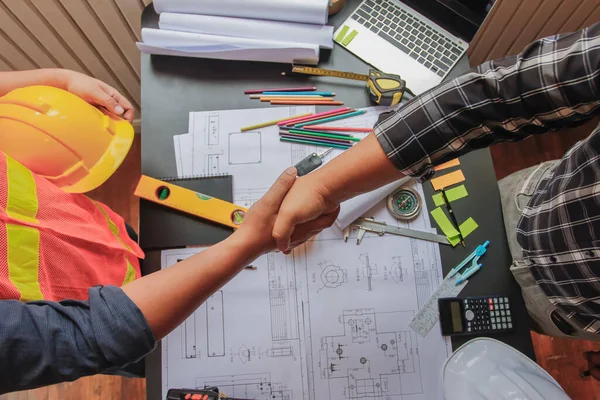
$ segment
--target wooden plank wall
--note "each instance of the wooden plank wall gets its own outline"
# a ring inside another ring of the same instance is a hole
[[[140,104],[140,77],[139,52],[134,43],[140,39],[140,25],[141,13],[150,0],[0,0],[0,70],[4,71],[54,67],[73,69],[87,74],[102,80],[113,86],[130,99],[138,111]]]
[[[478,65],[485,61],[519,53],[527,44],[539,38],[559,33],[573,32],[600,21],[600,0],[497,0],[484,23],[470,44],[468,52],[469,59],[472,66]]]

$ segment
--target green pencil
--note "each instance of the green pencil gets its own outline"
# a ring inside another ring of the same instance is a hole
[[[302,135],[310,137],[310,136],[317,137],[323,137],[328,138],[348,140],[356,142],[358,142],[362,139],[351,136],[344,136],[326,133],[307,132],[307,131],[300,130],[294,129],[290,129],[289,132],[290,133]]]
[[[280,137],[280,141],[297,143],[314,145],[319,146],[326,147],[330,147],[342,149],[347,149],[351,147],[352,146],[340,145],[332,144],[328,143],[314,142],[309,140],[295,139],[283,137]]]

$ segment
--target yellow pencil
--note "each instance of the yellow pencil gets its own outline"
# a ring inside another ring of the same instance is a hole
[[[313,114],[311,113],[306,113],[301,115],[291,116],[276,120],[266,122],[253,125],[241,128],[240,131],[243,132],[252,130],[269,126],[278,124],[279,122],[306,116]]]

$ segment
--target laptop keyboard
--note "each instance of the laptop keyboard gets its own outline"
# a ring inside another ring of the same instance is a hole
[[[404,52],[421,64],[443,78],[464,51],[455,41],[409,12],[387,0],[366,0],[350,17],[359,23]]]

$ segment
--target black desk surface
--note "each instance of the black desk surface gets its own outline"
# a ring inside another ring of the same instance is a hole
[[[156,177],[176,176],[175,156],[172,135],[188,132],[188,112],[193,111],[250,108],[265,106],[242,95],[244,89],[255,87],[293,86],[299,84],[318,85],[319,89],[335,91],[348,107],[363,107],[370,104],[363,82],[308,77],[284,78],[279,74],[290,67],[282,64],[230,61],[142,55],[142,173]],[[453,203],[453,208],[458,216],[472,216],[480,227],[467,238],[467,248],[440,246],[444,273],[446,273],[473,251],[477,245],[489,239],[490,245],[483,259],[483,266],[462,292],[461,297],[493,294],[506,295],[511,298],[515,332],[497,337],[535,360],[529,329],[530,323],[519,289],[510,272],[511,257],[506,240],[498,188],[489,150],[480,150],[461,157],[461,168],[465,176],[469,195],[466,199]],[[336,44],[333,51],[322,52],[319,67],[367,73],[369,66]],[[149,399],[160,399],[160,347],[147,358],[147,390]],[[142,27],[156,27],[158,18],[150,4],[142,14]],[[329,20],[336,26],[343,22],[359,2],[351,0],[342,12]],[[160,268],[160,258],[150,253],[145,268],[149,272]],[[466,55],[452,72],[450,78],[468,69]],[[431,184],[424,184],[428,209],[433,209]],[[469,336],[452,340],[454,350],[470,338]]]

